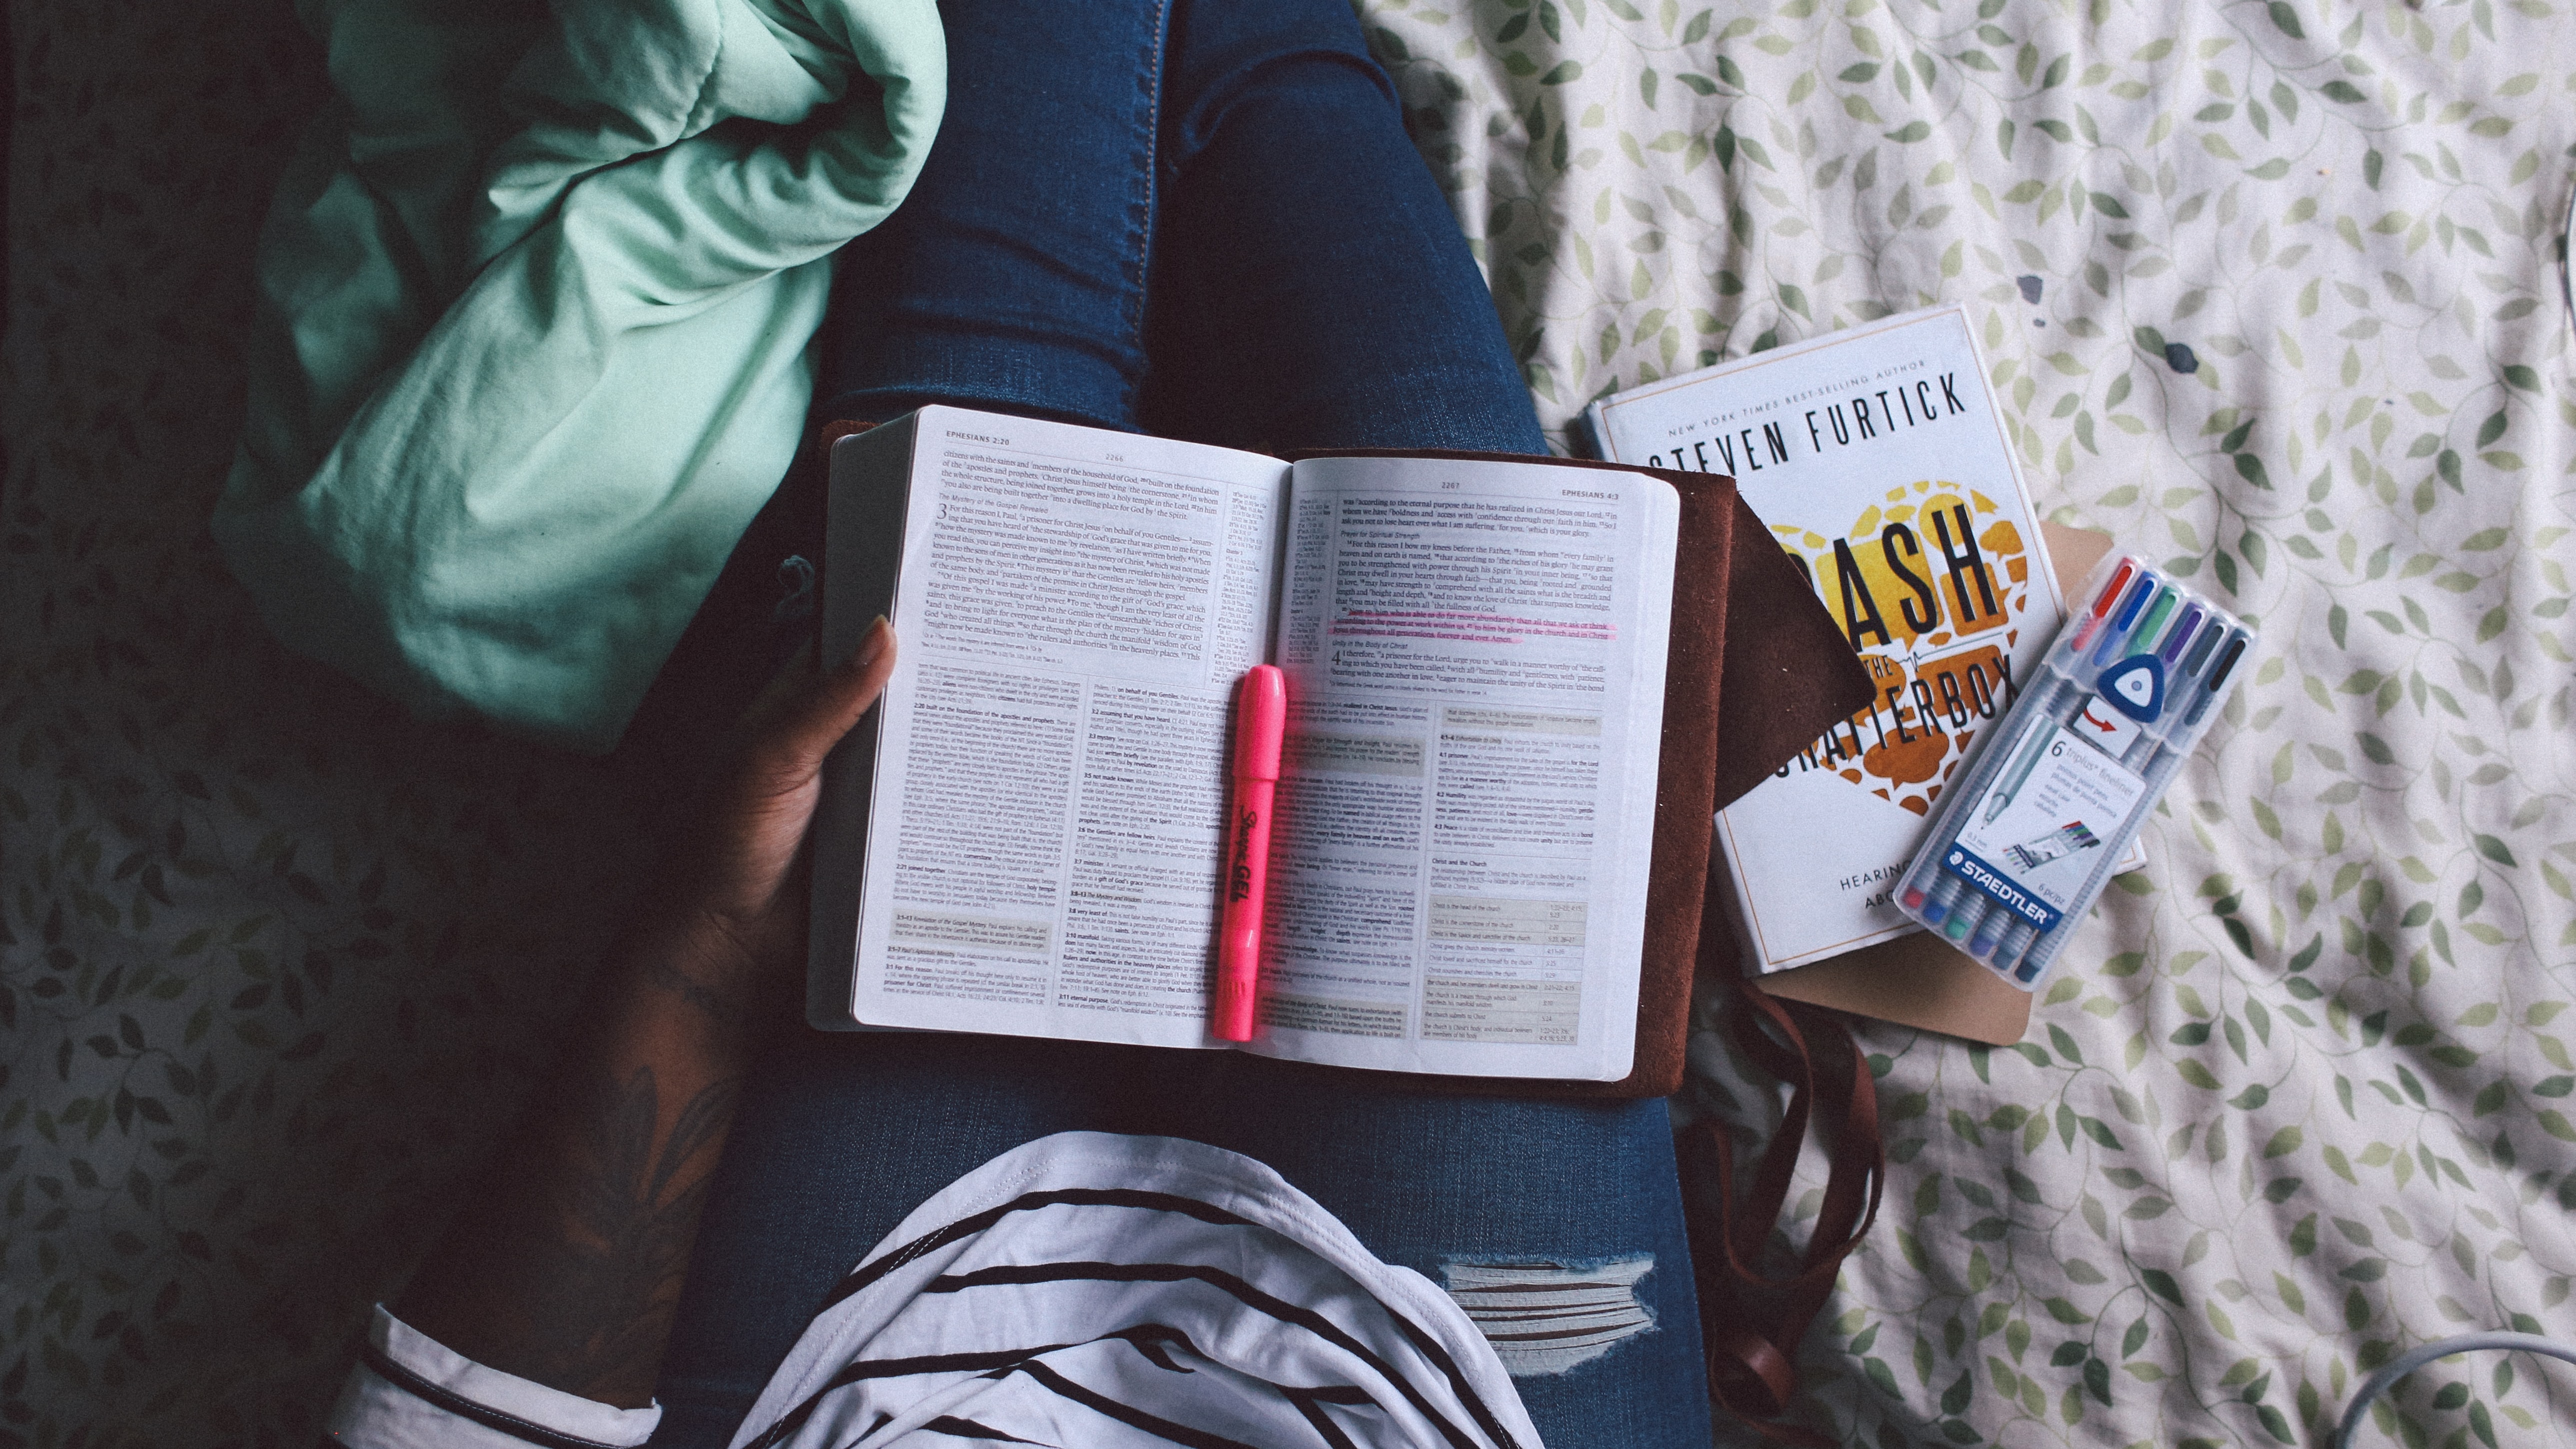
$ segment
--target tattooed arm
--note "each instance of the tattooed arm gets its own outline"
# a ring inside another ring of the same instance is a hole
[[[718,795],[689,863],[653,892],[647,914],[610,955],[580,1019],[597,1027],[554,1084],[543,1090],[395,1308],[400,1319],[454,1351],[492,1368],[622,1408],[649,1403],[711,1178],[733,1115],[739,1083],[764,1035],[790,1018],[801,993],[805,894],[797,869],[800,845],[818,799],[822,759],[876,699],[893,667],[893,635],[881,619],[845,668],[818,672],[808,652],[772,683],[746,717],[747,745]]]

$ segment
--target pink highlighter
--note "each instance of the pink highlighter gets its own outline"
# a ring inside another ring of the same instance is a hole
[[[1269,846],[1286,720],[1284,675],[1274,666],[1258,664],[1245,673],[1236,694],[1236,740],[1232,763],[1232,807],[1228,815],[1222,912],[1217,943],[1217,977],[1212,1029],[1217,1039],[1236,1042],[1251,1041],[1255,1031]]]

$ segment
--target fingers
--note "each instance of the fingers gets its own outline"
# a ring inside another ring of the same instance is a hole
[[[817,668],[815,645],[809,644],[768,686],[745,717],[751,736],[749,756],[757,775],[774,788],[792,788],[817,774],[826,756],[880,697],[896,662],[896,641],[889,622],[879,615],[846,663],[828,671]]]

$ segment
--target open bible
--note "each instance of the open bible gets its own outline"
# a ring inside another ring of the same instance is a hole
[[[893,619],[903,651],[884,700],[832,757],[817,834],[808,1017],[815,1026],[929,1028],[1254,1052],[1346,1066],[1459,1076],[1607,1082],[1631,1077],[1642,1018],[1676,1066],[1707,858],[1723,595],[1676,618],[1675,557],[1684,535],[1714,536],[1719,579],[1736,504],[1726,479],[1686,480],[1594,464],[1457,455],[1272,457],[1097,429],[935,406],[841,441],[831,451],[824,568],[824,659],[844,659],[876,613]],[[1238,1047],[1208,1033],[1231,690],[1246,667],[1266,660],[1287,673],[1291,706],[1271,862],[1259,1033]],[[1680,668],[1683,697],[1667,720],[1667,664]]]

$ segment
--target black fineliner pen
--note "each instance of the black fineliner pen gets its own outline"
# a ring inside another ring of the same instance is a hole
[[[2164,582],[2143,566],[2124,560],[2086,617],[2071,621],[2064,629],[2072,638],[2055,645],[2043,661],[2034,701],[2026,706],[2051,718],[2059,717],[2086,688],[2077,678],[2086,669],[2087,647],[2096,647],[2103,656],[2126,638]],[[1979,956],[1970,937],[1998,907],[1955,874],[1933,868],[1922,887],[1926,923],[1934,925],[1947,941]],[[1981,797],[2007,758],[1990,746],[1958,787],[1965,798]],[[1991,938],[1984,942],[1988,952],[1995,943]],[[1968,817],[1961,816],[1960,827],[1968,825]]]
[[[2210,725],[2256,637],[2256,629],[2127,555],[2096,569],[2091,618],[2078,620],[2047,650],[2036,686],[2022,694],[1989,749],[2010,745],[2009,753],[1979,755],[1942,802],[1927,837],[1905,869],[1896,903],[1903,912],[2025,990],[2042,978],[2077,936],[2073,928],[2095,905],[2121,858]],[[2057,737],[2088,744],[2057,757],[2044,786],[2031,742]],[[2010,828],[2026,796],[2054,821],[2055,831]]]
[[[2231,631],[2214,621],[2191,638],[2184,632],[2198,625],[2200,609],[2196,605],[2158,655],[2174,667],[2173,684],[2177,692],[2174,708],[2183,710],[2179,718],[2168,708],[2161,725],[2153,727],[2122,762],[2135,765],[2144,777],[2160,781],[2166,779],[2186,749],[2176,742],[2190,740],[2192,728],[2222,684],[2249,637],[2243,630],[2233,631],[2234,653],[2224,653],[2220,647]],[[2035,951],[2041,933],[2024,925],[2009,935],[1990,963],[2000,970],[2009,970],[2016,981],[2026,984],[2034,980],[2045,960]]]
[[[2247,648],[2250,636],[2240,628],[2233,633],[2212,668],[2204,687],[2192,704],[2182,724],[2183,730],[2188,730],[2199,721],[2221,691],[2235,664]]]
[[[2122,652],[2155,642],[2156,633],[2180,596],[2174,584],[2142,569],[2117,616],[2095,645],[2086,670],[2105,664]],[[2010,936],[2036,931],[1996,900],[1970,900],[1968,910],[1955,912],[1944,934],[1956,943],[1965,937],[1963,949],[1976,958],[1993,963],[1999,946]],[[2098,685],[2098,677],[2071,685],[2070,694]]]

